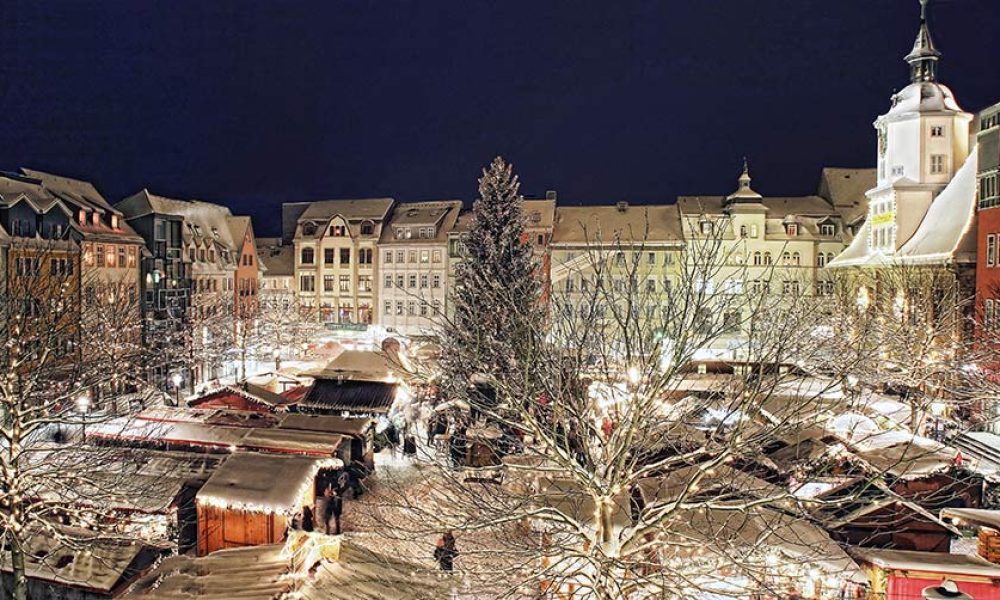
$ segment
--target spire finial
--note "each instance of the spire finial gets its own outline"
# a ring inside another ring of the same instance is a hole
[[[936,81],[936,74],[937,62],[941,54],[935,49],[930,33],[927,18],[928,5],[930,0],[919,0],[921,8],[919,30],[911,52],[905,58],[911,69],[911,83]]]

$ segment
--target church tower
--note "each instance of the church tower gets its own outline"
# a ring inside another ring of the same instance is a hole
[[[952,179],[969,154],[969,137],[972,115],[962,110],[950,89],[938,81],[938,68],[941,54],[934,45],[927,16],[928,0],[921,0],[920,26],[912,49],[905,59],[910,69],[910,83],[901,92],[892,95],[890,110],[876,119],[874,126],[878,134],[877,186],[868,192],[870,233],[868,246],[871,251],[892,254],[908,241],[919,225],[933,200]]]

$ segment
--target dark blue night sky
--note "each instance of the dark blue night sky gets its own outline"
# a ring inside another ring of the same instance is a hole
[[[561,203],[672,201],[677,194],[725,194],[733,188],[742,155],[749,155],[757,190],[769,195],[813,192],[821,166],[871,166],[875,158],[873,119],[887,108],[890,94],[908,82],[904,57],[917,31],[917,0],[351,0],[297,1],[213,0],[0,1],[0,170],[28,166],[93,180],[113,202],[145,186],[161,194],[217,201],[254,216],[258,233],[274,233],[281,201],[387,195],[402,200],[474,197],[478,170],[498,153],[513,161],[528,195],[558,189]],[[940,74],[968,111],[1000,101],[1000,0],[937,0],[931,7],[932,31],[944,56]]]

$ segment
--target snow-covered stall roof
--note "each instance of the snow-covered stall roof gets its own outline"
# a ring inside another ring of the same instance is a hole
[[[303,454],[320,457],[332,456],[340,446],[343,437],[316,432],[267,429],[214,425],[198,422],[163,422],[118,418],[105,423],[95,424],[88,428],[88,436],[111,442],[150,444],[165,444],[169,446],[190,446],[231,451],[241,449],[280,453]]]
[[[452,578],[443,576],[438,570],[371,551],[347,538],[341,546],[338,561],[322,561],[316,571],[315,578],[304,586],[299,592],[303,600],[345,600],[368,599],[417,600],[438,600],[451,597]]]
[[[379,351],[361,350],[345,350],[319,371],[307,373],[308,375],[316,378],[335,379],[340,378],[358,381],[393,381],[402,370],[401,366],[393,363],[385,353]]]
[[[338,434],[350,436],[360,436],[373,425],[373,420],[365,417],[347,417],[291,413],[283,417],[278,427],[282,429],[312,431]]]
[[[122,598],[128,599],[185,600],[273,600],[292,590],[294,582],[290,576],[290,562],[283,554],[283,546],[278,544],[221,550],[204,557],[185,555],[172,556],[165,559],[153,570],[138,580]]]
[[[994,579],[1000,579],[1000,567],[977,556],[962,554],[953,554],[938,552],[928,552],[866,548],[851,548],[849,552],[858,560],[884,569],[941,574],[988,577]]]
[[[52,524],[47,528],[38,528],[27,538],[25,550],[25,566],[27,576],[32,579],[104,594],[111,594],[126,584],[136,573],[152,564],[161,551],[139,543],[121,542],[96,538],[92,532]],[[9,561],[0,561],[0,569],[10,574]],[[64,540],[77,542],[69,545]]]
[[[323,459],[304,457],[248,453],[238,453],[231,456],[213,474],[197,494],[197,503],[256,512],[280,512],[286,514],[295,513],[302,505],[303,497],[313,484],[317,472],[323,468],[339,468],[344,465],[338,458]]]
[[[1000,531],[1000,510],[995,510],[964,508],[943,508],[940,513],[942,519],[948,518],[977,526],[988,527]]]
[[[296,561],[290,551],[291,540],[287,543],[220,550],[203,557],[184,555],[166,558],[155,569],[136,581],[123,597],[127,600],[270,600],[289,598],[305,600],[437,600],[450,597],[451,578],[444,577],[435,568],[408,562],[368,550],[346,535],[340,542],[336,559],[320,559],[318,563],[308,561]]]

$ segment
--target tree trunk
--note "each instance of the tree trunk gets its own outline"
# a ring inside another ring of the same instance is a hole
[[[21,548],[19,539],[10,539],[10,545],[11,565],[13,585],[11,600],[27,600],[27,579],[26,575],[24,554]]]

